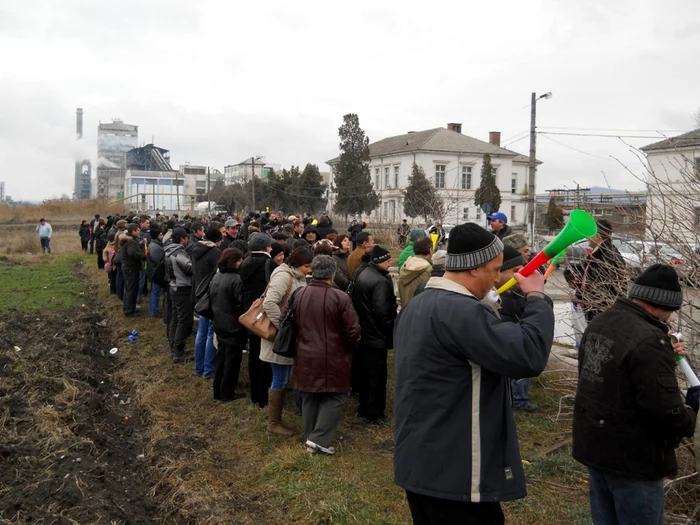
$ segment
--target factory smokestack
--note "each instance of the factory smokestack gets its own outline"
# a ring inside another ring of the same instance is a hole
[[[78,140],[82,139],[83,135],[83,109],[81,108],[77,108],[76,125],[76,131]]]

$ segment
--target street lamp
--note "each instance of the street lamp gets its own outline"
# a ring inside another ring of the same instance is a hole
[[[534,250],[535,234],[535,188],[536,166],[536,104],[539,100],[552,98],[552,93],[548,92],[539,96],[534,91],[531,95],[531,111],[530,134],[529,169],[528,178],[528,226],[530,237],[530,245]]]

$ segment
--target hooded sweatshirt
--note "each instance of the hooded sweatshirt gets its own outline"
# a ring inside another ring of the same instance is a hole
[[[430,279],[432,271],[432,262],[423,256],[413,256],[408,258],[402,267],[399,273],[399,293],[402,307],[405,307],[408,302],[412,299],[419,286]]]
[[[400,270],[408,258],[415,255],[413,247],[415,241],[423,237],[427,237],[424,231],[419,229],[415,229],[411,231],[408,245],[404,249],[401,253],[398,259],[398,266],[399,270]]]
[[[199,300],[208,288],[210,280],[217,271],[217,264],[222,252],[220,248],[213,242],[208,240],[200,240],[194,244],[190,252],[192,263],[193,276],[192,277],[192,285],[195,291],[195,300]],[[198,286],[202,283],[202,289]]]
[[[169,281],[169,285],[171,290],[175,291],[180,288],[188,287],[192,286],[192,264],[190,258],[187,254],[184,247],[180,244],[173,242],[165,247],[166,266],[166,270]]]

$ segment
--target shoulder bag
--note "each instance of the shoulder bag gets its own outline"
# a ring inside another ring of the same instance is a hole
[[[294,358],[296,347],[296,334],[294,320],[294,304],[297,293],[302,288],[298,288],[290,295],[287,305],[287,315],[280,323],[280,327],[276,338],[273,345],[272,351],[277,355],[288,358]]]
[[[269,341],[274,341],[277,334],[277,329],[274,324],[270,321],[263,308],[263,303],[269,287],[269,283],[262,296],[254,301],[248,311],[241,315],[238,320],[241,325],[254,334]],[[289,286],[284,298],[283,305],[287,299],[291,291],[293,280],[293,276],[290,275],[290,281]]]

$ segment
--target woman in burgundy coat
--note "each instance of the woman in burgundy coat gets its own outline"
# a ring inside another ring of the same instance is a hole
[[[296,295],[293,306],[296,338],[296,349],[294,369],[295,386],[302,394],[302,412],[307,451],[313,453],[334,454],[336,449],[332,445],[343,408],[351,388],[352,351],[360,339],[360,328],[358,318],[349,295],[331,287],[336,271],[336,264],[329,255],[318,255],[312,262],[312,282]]]

